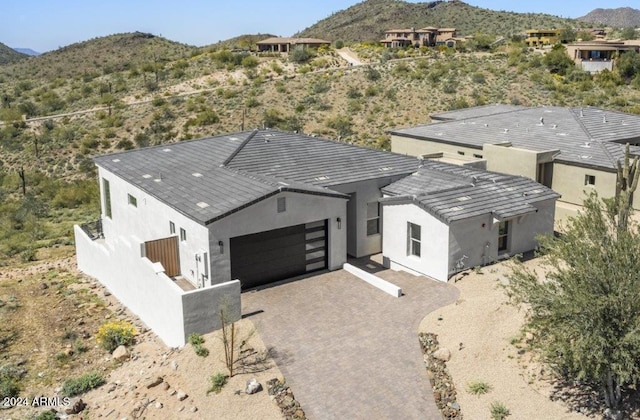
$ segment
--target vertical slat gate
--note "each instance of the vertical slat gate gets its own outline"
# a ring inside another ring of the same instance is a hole
[[[148,259],[153,262],[160,262],[165,269],[166,276],[175,277],[180,275],[179,253],[178,246],[178,236],[166,238],[147,242],[145,242],[145,252]]]

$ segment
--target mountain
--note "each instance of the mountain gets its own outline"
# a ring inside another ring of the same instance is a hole
[[[324,38],[330,40],[341,40],[350,42],[379,41],[383,36],[385,30],[397,28],[419,28],[428,26],[443,27],[456,27],[460,36],[484,33],[506,36],[522,33],[527,29],[572,27],[577,25],[576,21],[546,14],[497,11],[475,7],[458,0],[411,3],[400,0],[366,0],[344,10],[337,12],[296,34],[295,36]]]
[[[146,64],[157,65],[187,57],[198,49],[194,47],[168,40],[151,34],[139,32],[132,32],[99,37],[77,43],[31,58],[28,63],[19,62],[12,65],[15,74],[20,76],[54,78],[109,74],[110,73],[139,67]]]
[[[582,21],[603,26],[606,26],[618,28],[640,27],[640,10],[629,7],[621,7],[623,8],[607,9],[599,8],[595,9],[586,15],[577,19]]]
[[[8,64],[17,62],[27,57],[27,55],[19,52],[9,47],[4,44],[0,43],[0,65]]]
[[[42,54],[29,48],[12,48],[16,51],[23,54],[30,56],[37,56]]]

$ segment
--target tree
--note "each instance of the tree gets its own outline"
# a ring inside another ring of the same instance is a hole
[[[624,28],[621,33],[620,37],[624,40],[632,40],[637,39],[637,32],[635,28],[631,27],[627,28]]]
[[[565,75],[569,69],[575,67],[575,64],[569,57],[564,46],[561,44],[557,44],[543,57],[543,62],[547,67],[551,73],[562,75]]]
[[[576,40],[577,36],[576,32],[573,29],[569,28],[565,28],[561,30],[559,37],[560,42],[564,44],[573,42]]]
[[[630,219],[632,196],[638,182],[638,158],[630,162],[628,150],[623,165],[619,165],[618,193],[613,198],[600,200],[595,193],[587,197],[582,211],[568,222],[566,229],[560,237],[541,237],[542,260],[548,271],[544,280],[540,281],[537,275],[519,262],[515,263],[506,289],[512,303],[528,305],[526,328],[535,333],[534,343],[542,353],[546,361],[565,377],[581,380],[599,389],[608,408],[619,412],[624,390],[638,383],[640,375],[640,235],[637,224]]]

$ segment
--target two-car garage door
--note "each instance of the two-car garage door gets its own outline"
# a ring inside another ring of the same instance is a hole
[[[291,277],[326,268],[328,251],[327,224],[326,220],[314,222],[232,238],[230,242],[231,272],[232,278],[241,280],[242,289],[248,289]]]

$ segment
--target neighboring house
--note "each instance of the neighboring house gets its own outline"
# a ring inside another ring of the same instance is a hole
[[[396,268],[402,267],[445,281],[455,270],[450,261],[469,255],[466,267],[495,260],[500,254],[527,251],[535,246],[534,234],[551,232],[554,205],[544,209],[545,202],[556,199],[546,188],[530,181],[488,174],[495,189],[487,188],[482,171],[459,173],[460,167],[427,163],[424,169],[420,159],[309,136],[266,129],[244,132],[129,151],[95,158],[101,189],[101,231],[89,236],[84,229],[75,228],[78,268],[97,278],[170,345],[182,345],[190,332],[207,332],[218,328],[220,305],[231,302],[233,316],[239,317],[240,291],[315,271],[340,269],[349,256],[360,257],[382,252]],[[431,194],[459,195],[461,209],[477,203],[483,208],[479,214],[462,211],[461,216],[419,203],[407,205],[403,188],[412,188],[421,201]],[[390,226],[406,226],[408,222],[421,227],[425,253],[415,256],[415,228],[409,236],[401,228],[389,230]],[[513,234],[507,248],[499,248],[497,224],[512,220]],[[508,197],[518,209],[512,211],[502,202],[479,199],[486,194]],[[477,259],[479,241],[486,259]],[[465,230],[468,242],[458,235],[458,227]],[[409,186],[396,182],[406,178]],[[505,193],[518,184],[514,193]]]
[[[612,71],[615,65],[615,60],[623,53],[640,53],[640,46],[636,45],[629,45],[622,41],[614,41],[596,40],[592,41],[575,42],[566,46],[569,57],[583,70],[592,73],[597,73],[606,70]]]
[[[446,45],[450,47],[455,47],[456,40],[456,28],[444,28],[426,27],[419,29],[412,28],[406,29],[394,29],[385,31],[385,37],[380,41],[386,48],[398,48],[410,46],[417,47],[428,47],[440,45]]]
[[[534,29],[525,31],[526,36],[524,41],[528,46],[532,48],[541,47],[547,45],[553,45],[560,42],[561,29]]]
[[[289,53],[294,48],[298,46],[306,48],[318,48],[322,46],[330,46],[331,42],[326,40],[311,38],[297,38],[277,37],[274,37],[259,41],[257,43],[258,52],[270,52]]]
[[[559,221],[576,214],[582,204],[586,193],[596,190],[601,197],[612,197],[615,193],[617,176],[616,165],[623,156],[626,143],[636,146],[640,144],[640,116],[590,107],[581,108],[541,107],[530,108],[510,105],[491,105],[443,113],[432,116],[436,123],[391,131],[392,152],[437,159],[485,168],[491,171],[525,176],[551,188],[563,197],[557,201],[556,215]],[[640,202],[638,198],[634,202],[634,208],[640,208]],[[632,147],[632,153],[638,153],[638,147]]]

